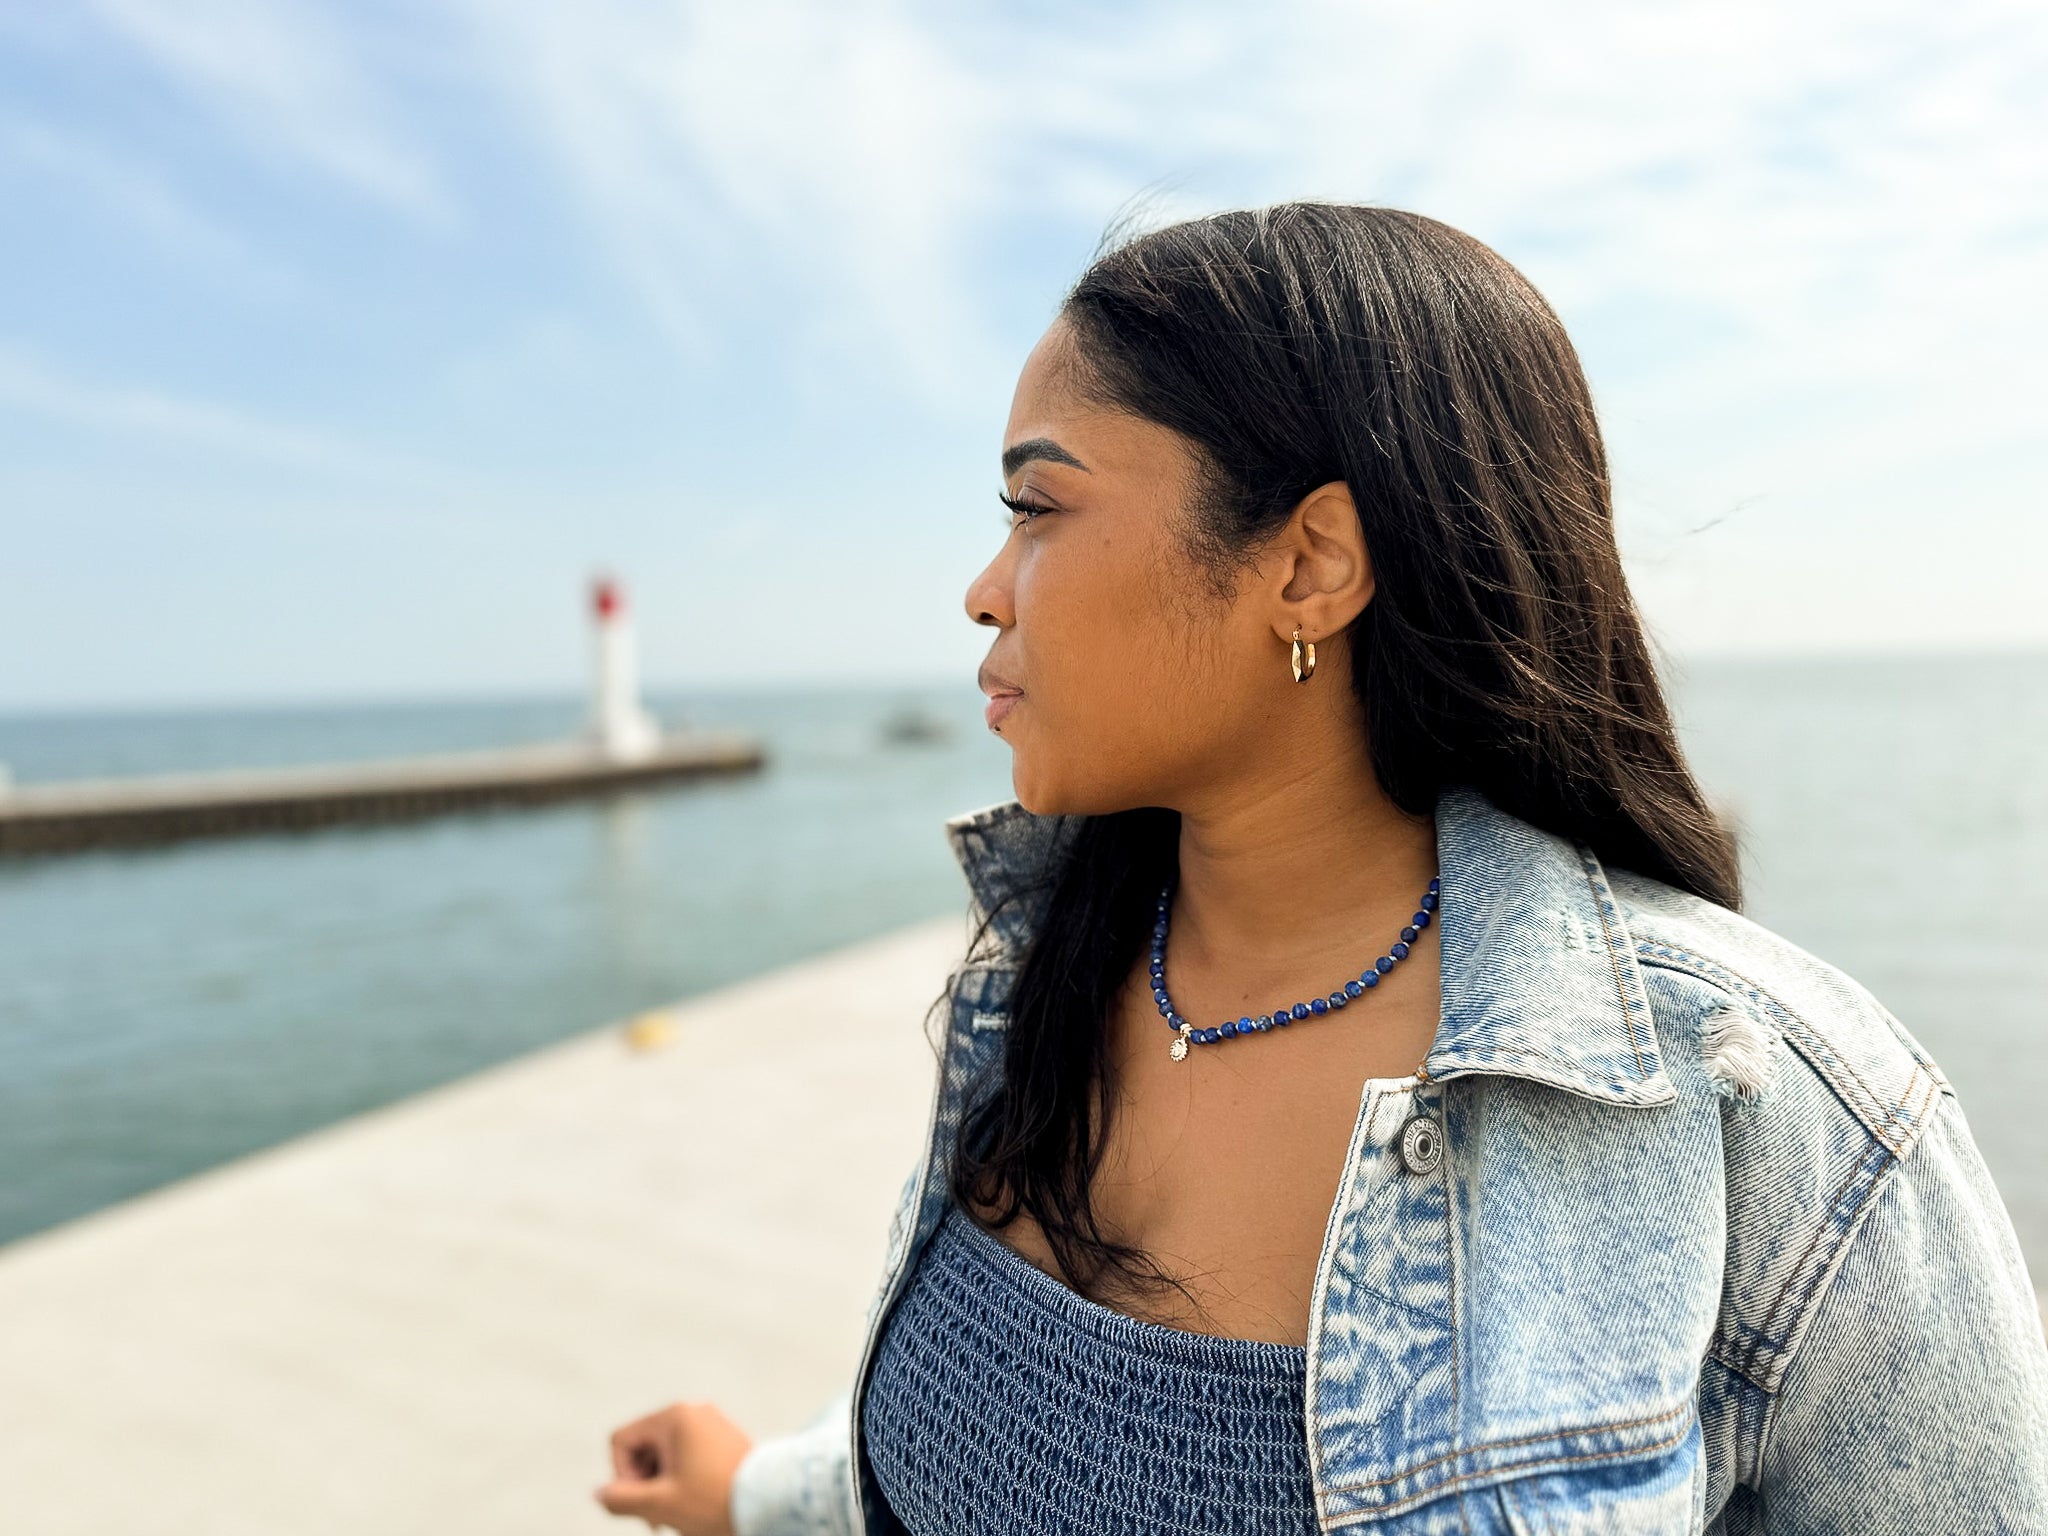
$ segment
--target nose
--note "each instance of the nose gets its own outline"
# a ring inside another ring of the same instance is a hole
[[[965,611],[974,624],[1003,627],[1014,621],[1013,606],[1007,581],[1001,575],[1003,557],[999,556],[980,572],[969,585],[965,595]]]

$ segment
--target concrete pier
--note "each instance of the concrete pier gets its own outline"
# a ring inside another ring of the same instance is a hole
[[[751,771],[763,766],[764,752],[754,739],[741,733],[699,731],[664,736],[642,755],[623,759],[592,743],[572,742],[404,759],[255,771],[82,781],[0,788],[0,854],[46,854],[201,837],[309,828],[337,823],[409,819],[490,805],[529,804],[715,774]]]
[[[922,1025],[967,944],[964,911],[701,997],[625,1028],[602,1029],[0,1248],[0,1529],[52,1536],[134,1531],[156,1536],[550,1536],[646,1530],[606,1514],[590,1495],[609,1475],[608,1434],[619,1424],[677,1398],[714,1399],[755,1435],[794,1430],[851,1377],[897,1191],[921,1148],[936,1062]]]

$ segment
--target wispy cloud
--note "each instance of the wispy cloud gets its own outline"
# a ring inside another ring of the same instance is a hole
[[[0,407],[106,433],[141,436],[243,459],[314,470],[351,479],[370,479],[425,485],[441,478],[434,468],[411,459],[350,443],[324,432],[260,418],[231,405],[131,385],[82,380],[51,367],[24,350],[0,342]]]
[[[415,140],[393,127],[396,112],[391,94],[380,88],[363,58],[348,15],[297,0],[183,0],[172,6],[153,0],[90,0],[94,14],[116,37],[154,62],[203,109],[221,115],[251,152],[293,157],[376,199],[443,227],[455,223],[457,209],[437,169]]]
[[[768,0],[744,7],[689,0],[651,5],[595,0],[570,12],[549,4],[453,0],[526,130],[545,148],[612,257],[689,355],[703,360],[724,344],[760,345],[767,332],[787,351],[862,355],[929,409],[946,413],[1015,359],[1000,340],[1011,297],[991,289],[991,272],[1019,265],[1012,248],[1093,239],[1088,229],[1149,175],[1132,169],[1159,158],[1202,164],[1239,153],[1229,140],[1242,112],[1203,79],[1228,76],[1232,26],[1167,10],[1126,20],[1077,14],[1057,27],[996,9],[942,13],[892,0]],[[1169,191],[1156,206],[1196,211]],[[1048,315],[1056,287],[1034,296]]]
[[[196,207],[165,177],[135,153],[118,151],[81,134],[28,118],[0,119],[0,167],[13,166],[49,177],[67,200],[82,196],[101,205],[124,231],[136,233],[187,266],[242,285],[243,291],[280,296],[300,291],[300,280],[257,251],[242,233]]]
[[[945,37],[894,4],[639,5],[596,0],[572,10],[546,4],[466,6],[476,44],[575,194],[613,258],[679,342],[697,358],[736,338],[756,346],[767,329],[798,350],[822,341],[870,351],[906,373],[920,393],[942,400],[989,344],[971,232],[1020,190],[991,177],[991,144],[1007,107]],[[772,303],[778,292],[786,301],[749,323],[735,306]]]
[[[1943,6],[1788,7],[1748,0],[1714,6],[1473,4],[1448,11],[1309,0],[1261,15],[1261,40],[1232,64],[1242,97],[1260,104],[1233,129],[1236,150],[1261,164],[1260,187],[1396,202],[1441,217],[1497,245],[1536,280],[1603,364],[1594,379],[1646,552],[1741,507],[1712,537],[1740,540],[1827,528],[1849,535],[1845,517],[1892,510],[1903,471],[2008,448],[2033,431],[2048,403],[2036,357],[2045,339],[2039,280],[2048,252],[2039,188],[2048,183],[2048,26],[2037,6],[1986,0]]]

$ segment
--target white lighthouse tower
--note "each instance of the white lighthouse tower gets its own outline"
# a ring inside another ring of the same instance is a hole
[[[615,761],[631,761],[650,757],[660,740],[660,726],[639,702],[634,640],[620,585],[608,576],[599,576],[592,584],[592,603],[596,634],[596,665],[591,734],[603,755]]]

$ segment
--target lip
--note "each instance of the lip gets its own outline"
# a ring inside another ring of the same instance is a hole
[[[984,663],[977,673],[977,684],[980,690],[990,695],[1022,693],[1021,686],[994,671]]]
[[[1002,691],[992,694],[985,708],[984,714],[987,725],[992,729],[1003,719],[1023,696],[1019,691]]]

